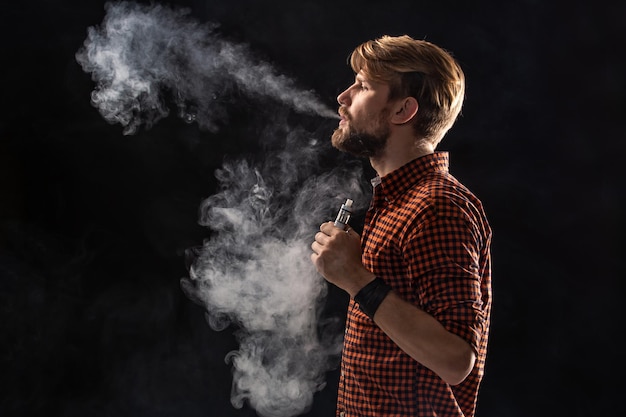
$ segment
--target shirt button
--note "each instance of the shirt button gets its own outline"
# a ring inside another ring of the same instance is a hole
[[[345,416],[345,412],[343,411],[342,410],[339,414],[340,417],[344,417]]]

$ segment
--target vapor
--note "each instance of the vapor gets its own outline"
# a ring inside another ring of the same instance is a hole
[[[171,112],[167,103],[173,102],[179,116],[189,122],[196,121],[201,128],[214,132],[225,117],[222,100],[237,92],[254,96],[267,97],[280,102],[299,112],[334,118],[336,113],[320,102],[312,91],[299,89],[293,80],[276,72],[271,65],[255,58],[247,46],[227,41],[214,32],[218,25],[214,23],[200,23],[192,18],[188,9],[176,9],[157,4],[143,5],[131,1],[105,4],[106,14],[101,26],[88,28],[88,36],[83,45],[76,54],[77,61],[97,84],[90,100],[108,122],[122,124],[125,134],[134,134],[143,124],[148,128]]]
[[[201,223],[214,231],[212,237],[205,242],[188,278],[182,280],[182,286],[187,295],[206,307],[209,324],[218,331],[231,324],[237,325],[240,348],[226,358],[232,363],[234,375],[231,401],[235,407],[241,407],[246,400],[263,417],[289,417],[299,415],[310,408],[315,393],[324,387],[325,373],[336,366],[342,340],[342,331],[331,318],[323,320],[319,313],[327,292],[327,284],[315,271],[309,259],[313,235],[323,221],[332,220],[346,196],[354,196],[360,202],[367,201],[365,188],[361,180],[362,172],[358,166],[336,168],[324,174],[313,175],[323,144],[303,129],[290,128],[282,132],[272,131],[266,133],[283,139],[283,147],[266,154],[264,160],[256,164],[242,160],[227,163],[217,173],[222,190],[204,201],[201,208]]]
[[[225,357],[233,372],[231,403],[240,409],[247,402],[262,417],[290,417],[302,414],[311,407],[315,393],[325,386],[326,372],[337,366],[343,337],[339,318],[325,317],[322,311],[328,287],[310,262],[311,242],[321,222],[332,220],[347,197],[355,200],[355,211],[363,210],[371,191],[363,182],[359,161],[345,161],[329,169],[323,169],[324,147],[329,147],[327,137],[321,140],[301,126],[292,126],[287,109],[335,118],[336,114],[318,101],[313,93],[298,89],[294,81],[278,74],[269,64],[255,60],[247,47],[228,42],[214,33],[215,24],[201,24],[190,18],[188,11],[171,9],[157,4],[148,6],[123,2],[106,4],[106,16],[101,26],[89,28],[88,38],[75,56],[85,71],[90,72],[97,85],[90,99],[106,120],[124,126],[124,134],[134,134],[142,125],[148,127],[169,114],[168,102],[174,101],[179,115],[190,121],[197,120],[200,127],[213,131],[227,121],[227,103],[233,95],[251,95],[264,105],[279,104],[268,123],[258,130],[257,140],[265,146],[265,153],[257,159],[229,159],[215,174],[219,184],[218,191],[202,202],[198,221],[210,230],[210,235],[197,250],[188,275],[181,280],[181,288],[188,297],[204,307],[209,325],[216,331],[233,328],[240,347]]]

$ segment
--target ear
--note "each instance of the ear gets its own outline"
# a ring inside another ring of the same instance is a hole
[[[419,106],[417,100],[413,97],[406,97],[398,102],[393,108],[394,112],[391,118],[391,122],[398,125],[405,124],[410,121],[417,113]]]

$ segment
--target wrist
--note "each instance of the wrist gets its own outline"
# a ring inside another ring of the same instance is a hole
[[[351,298],[355,298],[355,297],[360,291],[374,280],[376,276],[370,272],[366,270],[364,273],[357,276],[352,280],[351,279],[352,285],[348,288],[346,288],[346,293],[347,291]]]
[[[358,303],[360,310],[372,320],[374,320],[374,316],[379,306],[388,295],[392,288],[380,277],[376,277],[366,285],[354,296],[354,300]]]

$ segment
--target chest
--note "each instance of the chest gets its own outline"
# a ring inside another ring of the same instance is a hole
[[[412,285],[411,269],[405,255],[406,239],[417,232],[420,226],[420,219],[424,214],[422,208],[415,204],[406,204],[401,206],[388,204],[382,207],[368,211],[362,237],[362,262],[371,271],[382,278],[398,292],[405,295],[410,294]]]

